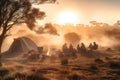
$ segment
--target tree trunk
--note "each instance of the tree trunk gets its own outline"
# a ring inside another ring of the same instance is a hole
[[[2,51],[1,53],[2,46],[4,39],[4,35],[0,35],[0,66],[2,66],[2,60],[1,62],[2,53],[1,55]]]

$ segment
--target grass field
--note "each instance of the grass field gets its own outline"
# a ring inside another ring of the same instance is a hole
[[[108,57],[96,58],[89,58],[84,56],[78,55],[78,57],[73,59],[74,58],[66,58],[65,60],[63,59],[54,59],[48,58],[41,62],[40,60],[28,61],[30,60],[24,60],[19,57],[15,58],[7,58],[3,60],[3,67],[0,68],[0,79],[3,80],[120,80],[120,58],[119,54],[115,54],[118,56],[116,57],[113,53],[110,54],[115,56]]]

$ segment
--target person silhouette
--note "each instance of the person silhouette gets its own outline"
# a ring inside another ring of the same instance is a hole
[[[93,42],[93,49],[96,50],[98,49],[98,44],[95,43],[97,42]]]
[[[81,43],[80,51],[83,53],[87,53],[85,52],[87,51],[85,46],[84,43]]]

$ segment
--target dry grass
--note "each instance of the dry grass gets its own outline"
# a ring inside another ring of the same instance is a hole
[[[33,62],[28,61],[26,62],[24,61],[12,60],[4,62],[3,67],[4,68],[0,68],[0,80],[16,80],[14,79],[23,80],[119,80],[120,78],[120,59],[115,57],[114,58],[110,57],[100,58],[91,58],[85,57],[81,55],[77,55],[79,56],[75,59],[73,59],[69,58],[69,60],[65,59],[60,60],[56,60],[51,62],[50,59],[45,60],[44,62],[36,61],[31,61]]]

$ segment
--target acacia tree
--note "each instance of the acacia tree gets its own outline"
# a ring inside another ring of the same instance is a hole
[[[37,5],[45,3],[53,3],[57,0],[0,0],[0,52],[1,54],[1,50],[2,44],[4,40],[8,34],[8,32],[15,24],[26,23],[28,27],[32,30],[34,26],[35,28],[35,23],[37,18],[40,19],[44,18],[45,14],[45,13],[36,8],[34,8],[31,6],[35,4],[36,5]],[[1,59],[1,56],[0,58]],[[1,60],[0,61],[1,63]]]

